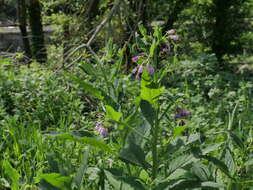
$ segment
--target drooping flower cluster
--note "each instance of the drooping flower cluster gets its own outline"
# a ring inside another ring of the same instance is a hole
[[[191,115],[191,112],[190,111],[179,108],[177,108],[175,116],[175,119],[181,119],[185,118],[190,115]]]
[[[174,29],[172,29],[166,32],[166,34],[168,39],[177,40],[179,40],[179,36],[175,35],[172,35],[176,33],[176,30]]]
[[[140,79],[140,75],[143,73],[144,69],[145,65],[146,66],[146,70],[149,74],[150,72],[150,75],[154,75],[154,67],[151,65],[147,63],[143,62],[142,63],[133,69],[132,72],[134,74],[136,74],[136,79]]]
[[[101,136],[106,137],[108,134],[108,130],[106,128],[102,127],[103,121],[99,121],[96,123],[96,127],[93,129],[101,135]]]

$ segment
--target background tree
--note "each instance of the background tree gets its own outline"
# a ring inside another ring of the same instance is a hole
[[[32,54],[31,55],[30,43],[28,38],[27,25],[27,12],[25,0],[18,0],[18,16],[19,26],[21,33],[24,47],[25,53],[27,57],[31,58]]]
[[[28,4],[29,22],[30,23],[32,38],[31,36],[32,46],[32,52],[33,56],[38,62],[42,63],[46,62],[47,58],[47,54],[44,40],[44,36],[42,22],[41,9],[41,5],[39,1],[37,0],[30,0]]]

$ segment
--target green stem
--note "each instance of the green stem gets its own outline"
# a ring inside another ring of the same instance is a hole
[[[157,148],[158,140],[159,128],[158,115],[159,111],[159,107],[158,107],[156,115],[156,118],[154,124],[152,128],[152,158],[153,162],[152,171],[152,180],[155,180],[157,176],[158,166],[159,166],[158,161],[158,152]]]

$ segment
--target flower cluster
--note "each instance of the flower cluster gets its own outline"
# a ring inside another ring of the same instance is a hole
[[[185,118],[190,115],[191,115],[191,112],[190,111],[179,108],[177,108],[175,116],[175,119],[180,119]]]
[[[144,70],[145,65],[146,66],[146,70],[149,74],[150,72],[150,75],[154,75],[154,67],[151,65],[147,63],[146,65],[145,62],[142,62],[142,63],[133,69],[132,72],[134,74],[136,74],[136,79],[140,79],[140,76]]]
[[[108,130],[106,128],[102,127],[103,121],[99,121],[96,123],[96,127],[93,129],[100,134],[100,135],[104,137],[108,135]]]
[[[172,35],[176,33],[176,30],[174,29],[172,29],[166,32],[166,34],[168,39],[177,40],[179,40],[179,36],[175,35]]]

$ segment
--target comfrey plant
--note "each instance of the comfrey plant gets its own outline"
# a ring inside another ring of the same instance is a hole
[[[97,87],[73,75],[69,75],[73,80],[77,81],[84,90],[98,99],[100,112],[105,112],[104,116],[97,121],[92,128],[91,132],[96,140],[84,141],[91,146],[104,151],[99,157],[101,165],[88,166],[96,171],[99,169],[98,182],[94,185],[94,189],[127,189],[132,190],[139,189],[143,190],[148,189],[166,190],[167,189],[187,189],[190,187],[202,188],[215,187],[224,187],[224,185],[216,182],[212,167],[208,167],[203,164],[201,159],[223,166],[217,159],[206,155],[211,150],[201,150],[201,143],[205,138],[199,133],[190,133],[187,124],[192,112],[187,109],[183,106],[178,107],[177,97],[167,88],[163,84],[163,80],[171,74],[170,66],[177,61],[174,51],[176,44],[179,39],[174,29],[170,30],[163,36],[161,28],[155,28],[153,33],[149,34],[143,26],[139,26],[141,36],[131,50],[133,54],[131,75],[135,75],[135,79],[124,75],[120,68],[122,63],[124,50],[120,50],[120,57],[116,63],[109,69],[105,69],[104,57],[100,58],[92,52],[98,63],[99,68],[95,69],[91,66],[86,64],[83,70],[87,73],[93,73],[96,69],[98,73],[94,75],[94,80],[99,78],[101,85]],[[205,171],[206,175],[203,177],[201,171]],[[110,164],[106,165],[106,160],[110,160]],[[227,172],[222,168],[222,172]],[[91,156],[91,160],[95,159]]]

